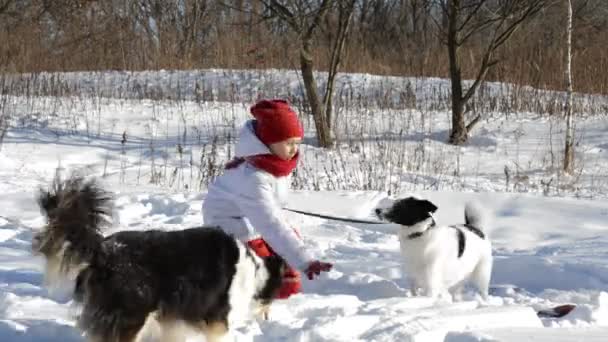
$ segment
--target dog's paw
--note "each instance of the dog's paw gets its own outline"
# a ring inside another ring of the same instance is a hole
[[[441,292],[443,293],[440,293],[434,297],[436,305],[447,305],[452,304],[454,303],[454,299],[450,293],[446,292]]]

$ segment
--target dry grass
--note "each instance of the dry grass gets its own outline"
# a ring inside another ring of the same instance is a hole
[[[502,174],[490,174],[479,167],[480,160],[463,155],[461,148],[440,143],[445,126],[438,127],[436,122],[445,122],[449,114],[449,103],[444,86],[436,82],[422,92],[423,81],[403,78],[402,84],[389,84],[366,97],[346,89],[338,89],[333,126],[338,147],[332,152],[317,148],[309,142],[303,148],[304,157],[293,179],[293,188],[312,190],[377,190],[392,193],[422,190],[487,190],[493,186],[496,191],[535,192],[547,194],[579,194],[608,193],[608,174],[596,168],[602,164],[593,161],[579,162],[575,176],[565,177],[558,172],[562,145],[551,140],[561,121],[562,94],[506,84],[496,86],[487,84],[481,88],[473,103],[472,111],[484,114],[484,120],[499,122],[516,119],[524,112],[536,113],[556,128],[548,133],[549,144],[538,155],[538,160],[523,160],[518,153],[512,154],[505,167],[505,184],[495,184]],[[85,135],[90,139],[113,137],[114,147],[109,146],[102,174],[107,177],[116,177],[118,182],[134,186],[147,184],[177,191],[201,191],[222,172],[224,164],[233,157],[235,139],[244,111],[242,107],[254,100],[237,83],[226,90],[204,77],[197,79],[198,91],[190,94],[183,84],[161,84],[155,90],[141,91],[138,81],[129,82],[133,89],[120,89],[119,95],[139,94],[133,99],[109,98],[94,86],[97,82],[66,82],[61,74],[45,75],[33,74],[4,86],[5,92],[18,93],[18,97],[2,94],[1,108],[14,108],[0,113],[15,113],[7,120],[13,128],[49,129],[58,136],[69,134]],[[148,125],[150,129],[143,136],[133,137],[111,125],[102,127],[104,113],[130,102],[143,98],[151,112]],[[575,98],[577,115],[606,115],[607,104],[605,99],[579,93]],[[292,101],[300,113],[306,113],[304,100],[294,95]],[[311,118],[305,114],[304,121],[308,132],[315,130]],[[178,127],[169,133],[168,126]],[[14,104],[19,101],[19,110]]]

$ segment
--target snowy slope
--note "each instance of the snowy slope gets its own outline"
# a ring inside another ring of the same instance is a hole
[[[559,123],[528,113],[487,119],[467,147],[455,148],[443,143],[449,123],[445,112],[429,112],[423,125],[392,141],[403,120],[417,120],[414,114],[370,110],[369,115],[374,124],[361,140],[378,132],[388,143],[374,141],[363,146],[365,155],[352,146],[343,147],[355,151],[344,158],[345,172],[327,175],[323,163],[340,158],[337,152],[322,151],[306,140],[302,166],[319,174],[304,174],[324,189],[343,184],[360,174],[362,154],[375,166],[373,157],[385,152],[423,153],[421,158],[433,160],[421,169],[405,168],[392,178],[402,186],[391,197],[405,196],[412,190],[438,204],[437,221],[448,224],[462,222],[465,202],[476,199],[493,215],[488,232],[493,242],[495,261],[490,302],[480,304],[473,292],[467,293],[463,302],[449,303],[408,296],[408,276],[402,268],[394,226],[336,222],[290,213],[289,218],[301,229],[307,244],[318,257],[335,263],[335,270],[317,280],[304,282],[304,293],[273,305],[269,322],[251,322],[234,332],[236,341],[542,341],[604,341],[608,333],[608,182],[608,119],[594,116],[578,122],[582,131],[579,156],[586,164],[579,177],[574,182],[556,180],[557,174],[546,169],[551,152],[558,149]],[[116,193],[113,232],[125,229],[143,230],[153,228],[176,230],[199,225],[205,192],[194,186],[198,179],[190,175],[188,155],[181,162],[175,152],[178,142],[197,160],[203,146],[211,133],[233,132],[236,125],[246,117],[247,103],[187,102],[134,100],[10,97],[13,125],[0,149],[0,341],[83,341],[73,324],[77,310],[69,300],[69,293],[50,292],[43,286],[42,259],[30,255],[32,233],[44,224],[35,202],[37,189],[48,185],[59,165],[65,174],[75,170],[100,177],[105,186]],[[371,219],[374,207],[388,196],[384,191],[324,191],[300,190],[293,192],[288,207],[337,216]],[[578,304],[575,310],[561,319],[538,318],[535,311],[566,303]],[[176,171],[175,183],[149,183],[154,170]],[[504,166],[520,167],[525,176],[505,186]],[[229,158],[230,146],[220,141],[218,158]],[[543,181],[553,181],[550,191],[543,191]],[[412,146],[412,150],[389,150],[401,145]],[[122,132],[128,131],[128,142],[121,144]],[[193,125],[201,128],[202,137],[192,130]],[[190,341],[203,341],[194,335]]]
[[[578,337],[601,333],[601,327],[608,327],[608,280],[606,276],[608,241],[600,231],[608,229],[602,221],[608,211],[608,203],[539,198],[510,195],[440,192],[426,194],[439,205],[438,220],[442,222],[461,222],[464,201],[475,197],[496,214],[491,232],[497,256],[493,278],[493,295],[488,305],[479,304],[471,294],[468,301],[453,303],[436,303],[427,298],[407,298],[407,276],[401,269],[397,240],[390,227],[338,223],[294,214],[292,221],[300,226],[308,244],[319,257],[335,262],[336,269],[327,276],[304,284],[305,293],[273,305],[270,321],[243,327],[237,332],[238,341],[262,340],[267,341],[442,341],[448,332],[449,341],[460,341],[494,334],[502,341],[509,341],[512,336],[538,336],[533,329],[540,330],[550,341],[552,327],[569,327],[568,336]],[[0,263],[1,315],[0,336],[9,341],[79,341],[76,333],[68,327],[74,322],[69,313],[74,313],[64,295],[50,295],[43,289],[40,260],[29,255],[30,228],[39,226],[43,222],[33,217],[23,222],[0,220]],[[201,195],[154,195],[136,192],[117,196],[117,213],[123,228],[144,229],[151,227],[178,229],[196,224],[200,219]],[[345,193],[335,192],[318,193],[298,192],[292,196],[290,205],[323,212],[335,205],[335,214],[351,217],[365,217],[380,197],[376,192]],[[561,319],[537,319],[535,310],[564,302],[580,304],[573,313]],[[34,202],[22,205],[23,213],[34,212]]]

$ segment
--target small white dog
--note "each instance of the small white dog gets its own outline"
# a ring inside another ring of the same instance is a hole
[[[408,273],[411,279],[410,285],[414,295],[422,294],[432,297],[440,297],[449,292],[456,300],[460,299],[461,290],[467,282],[473,283],[479,291],[483,299],[487,299],[493,261],[490,241],[486,237],[483,231],[484,217],[482,210],[478,207],[470,203],[465,207],[465,224],[446,226],[437,225],[432,215],[438,208],[430,201],[413,197],[409,197],[394,201],[388,208],[377,208],[376,213],[379,218],[400,225],[399,231],[400,247]],[[420,294],[419,287],[424,291]]]

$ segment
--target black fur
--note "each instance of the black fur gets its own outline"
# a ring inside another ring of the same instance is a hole
[[[46,256],[58,254],[66,241],[78,242],[69,244],[63,254],[61,266],[64,271],[70,265],[92,262],[94,258],[103,256],[100,252],[102,239],[101,229],[108,224],[111,213],[111,198],[109,194],[101,189],[93,182],[85,182],[82,178],[74,177],[62,182],[57,178],[49,191],[41,191],[38,198],[39,207],[47,217],[48,221],[46,229],[36,235],[33,240],[33,250]],[[98,259],[97,263],[104,262]]]
[[[466,247],[466,237],[464,233],[459,229],[455,227],[452,228],[455,228],[457,232],[458,248],[458,258],[462,257]]]
[[[266,284],[256,296],[255,299],[260,300],[262,304],[266,305],[270,304],[275,297],[282,284],[284,270],[286,269],[286,265],[285,261],[281,258],[277,256],[271,256],[263,259],[265,264],[265,267],[272,272],[274,272],[266,283]]]
[[[416,233],[412,233],[407,236],[407,238],[411,240],[419,238],[423,236],[424,236],[424,232],[414,232]]]
[[[478,228],[467,223],[467,224],[464,225],[464,227],[481,238],[481,239],[485,239],[485,235],[482,230]]]
[[[108,223],[111,205],[110,196],[92,181],[86,182],[80,178],[73,178],[62,183],[57,180],[51,190],[41,192],[39,203],[48,220],[47,227],[34,238],[32,249],[48,258],[58,254],[66,241],[70,244],[63,254],[62,269],[87,264],[78,274],[73,297],[84,306],[79,321],[79,327],[90,335],[99,337],[104,341],[123,341],[141,328],[150,313],[156,311],[160,316],[176,318],[194,324],[220,322],[226,324],[229,311],[228,293],[239,258],[239,249],[236,240],[218,228],[201,227],[175,231],[122,231],[104,238],[101,234],[101,228]],[[256,261],[256,269],[266,267],[270,276],[264,287],[254,298],[264,304],[270,304],[281,284],[284,261],[278,257],[265,258],[263,264],[257,262],[249,252],[246,257]]]

